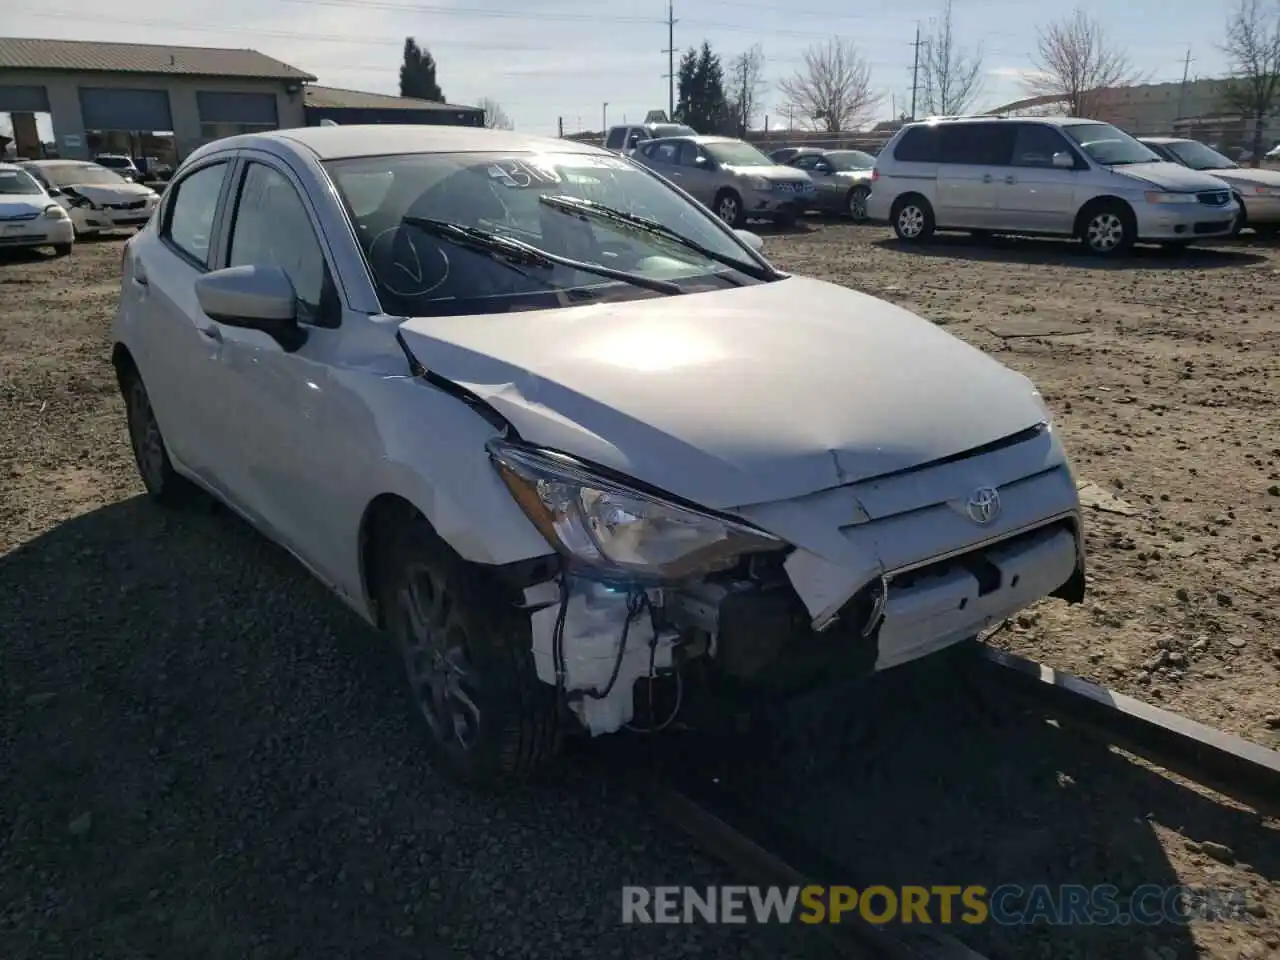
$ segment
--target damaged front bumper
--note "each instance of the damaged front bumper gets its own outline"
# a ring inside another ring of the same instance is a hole
[[[676,675],[693,663],[737,689],[792,691],[818,682],[885,670],[923,657],[979,634],[1048,596],[1079,603],[1084,597],[1084,542],[1076,483],[1048,426],[1032,429],[964,456],[790,500],[742,508],[737,513],[748,523],[779,538],[777,549],[744,555],[736,565],[694,577],[659,583],[594,580],[590,572],[568,566],[555,581],[526,588],[525,599],[532,612],[533,652],[539,678],[562,689],[569,707],[592,735],[612,732],[634,722],[636,682]]]

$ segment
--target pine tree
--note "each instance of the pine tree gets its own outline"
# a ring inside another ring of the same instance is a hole
[[[400,70],[400,93],[402,97],[421,99],[437,102],[445,102],[445,98],[436,78],[436,63],[430,52],[420,47],[412,37],[407,37],[404,44],[403,61]]]

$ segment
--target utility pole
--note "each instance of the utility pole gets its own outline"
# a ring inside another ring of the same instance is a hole
[[[920,27],[918,22],[915,36],[915,40],[913,44],[914,50],[913,75],[911,103],[910,118],[913,122],[916,118],[916,108],[918,84],[919,66],[919,53],[922,43],[920,35]]]
[[[1178,103],[1177,114],[1175,121],[1183,118],[1184,114],[1190,62],[1192,62],[1190,45],[1189,45],[1184,61],[1184,70],[1182,78]],[[1170,133],[1177,133],[1171,128]]]
[[[603,102],[602,107],[602,137],[607,133],[607,112],[608,102]]]
[[[562,139],[564,138],[564,121],[562,116],[558,118],[558,137]]]
[[[668,96],[669,100],[668,121],[674,121],[675,87],[675,75],[674,56],[675,52],[674,39],[674,25],[678,22],[674,17],[673,0],[669,0],[668,7],[668,47],[660,52],[668,54],[668,72],[662,76],[668,80]]]

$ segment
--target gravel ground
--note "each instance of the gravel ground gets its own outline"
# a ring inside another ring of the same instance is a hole
[[[0,264],[0,533],[0,758],[0,958],[26,958],[245,957],[528,958],[823,957],[826,953],[811,931],[728,927],[628,927],[619,923],[623,884],[727,883],[733,880],[659,825],[615,776],[571,765],[566,782],[521,796],[484,799],[441,783],[420,756],[418,721],[401,692],[394,660],[370,631],[284,555],[227,514],[171,514],[152,508],[140,495],[107,357],[121,243],[82,243],[68,260],[10,259]]]
[[[81,244],[69,260],[11,259],[0,265],[0,623],[5,639],[0,735],[11,773],[0,780],[0,957],[431,955],[435,943],[467,956],[821,956],[800,930],[628,929],[617,923],[618,888],[625,883],[725,882],[720,870],[665,833],[609,774],[572,767],[564,784],[518,797],[481,799],[441,784],[418,755],[416,727],[379,640],[278,551],[224,514],[166,514],[142,503],[106,356],[121,244]],[[1266,599],[1280,588],[1279,251],[1258,243],[1101,265],[1058,243],[985,243],[946,237],[921,252],[902,250],[879,229],[819,222],[767,239],[767,250],[782,267],[842,282],[904,304],[1035,378],[1053,407],[1079,473],[1125,501],[1088,519],[1092,597],[1081,609],[1050,603],[1022,617],[1006,641],[1015,650],[1272,746],[1280,746],[1280,616]],[[753,784],[874,882],[1181,882],[1247,889],[1260,917],[1175,931],[978,932],[974,945],[1006,956],[1263,957],[1280,948],[1280,849],[1276,828],[1205,793],[1057,733],[982,711],[983,697],[911,682],[904,672],[871,734],[856,717],[812,755],[802,790]],[[900,828],[891,863],[884,848],[884,822]]]

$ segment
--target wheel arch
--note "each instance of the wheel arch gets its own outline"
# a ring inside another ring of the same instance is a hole
[[[1118,196],[1107,194],[1091,198],[1081,206],[1076,215],[1073,227],[1073,236],[1082,237],[1085,229],[1087,216],[1094,210],[1101,206],[1112,204],[1119,205],[1125,209],[1136,227],[1137,220],[1135,211],[1128,201]]]

